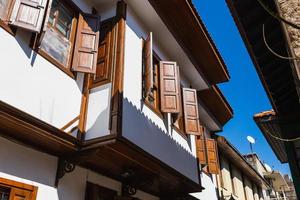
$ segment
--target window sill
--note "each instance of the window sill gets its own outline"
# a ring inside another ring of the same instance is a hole
[[[181,130],[173,124],[172,125],[172,129],[173,129],[181,136],[186,140],[188,139],[188,135],[182,130]]]
[[[69,69],[68,69],[63,65],[50,56],[48,53],[41,49],[38,49],[36,52],[48,61],[54,65],[69,76],[73,79],[76,79],[76,75]]]
[[[163,112],[162,114],[158,109],[157,109],[152,106],[148,101],[144,100],[143,99],[144,104],[157,115],[157,116],[163,120],[164,118]]]
[[[0,27],[1,27],[6,31],[13,36],[17,35],[16,34],[16,30],[18,30],[14,27],[12,27],[6,23],[2,20],[0,18]]]

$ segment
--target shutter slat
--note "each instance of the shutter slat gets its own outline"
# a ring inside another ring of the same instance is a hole
[[[10,193],[10,197],[9,200],[31,200],[31,191],[19,189],[17,188],[12,188]]]
[[[41,30],[42,25],[48,0],[16,0],[13,9],[10,19],[10,24],[15,26],[29,30],[33,32],[40,32]]]
[[[209,173],[214,174],[219,174],[220,169],[219,168],[219,163],[218,156],[217,145],[214,139],[206,139],[207,158],[208,164],[208,169]]]
[[[180,83],[179,68],[176,63],[177,62],[161,61],[160,64],[160,83],[161,105],[161,111],[165,113],[180,113]]]
[[[100,39],[98,51],[97,66],[96,73],[93,80],[93,83],[107,82],[110,81],[112,64],[113,50],[113,42],[114,44],[113,38],[114,40],[113,33],[114,35],[113,26],[113,22],[114,22],[113,18],[102,22],[101,21],[100,35]]]
[[[200,164],[207,164],[206,151],[205,143],[204,130],[202,126],[201,129],[201,135],[196,137],[196,142],[197,156]]]
[[[73,60],[72,69],[73,71],[96,74],[97,58],[98,50],[100,23],[100,16],[96,15],[87,14],[81,15],[80,13],[78,24],[75,46]]]
[[[152,39],[152,32],[150,32],[146,40],[145,40],[143,52],[144,59],[144,74],[145,78],[144,87],[144,93],[145,98],[149,96],[152,97],[153,97],[152,91],[153,85],[153,58]]]
[[[196,135],[201,135],[201,129],[199,121],[198,105],[197,96],[197,91],[194,89],[187,88],[183,88],[183,102],[184,116],[185,126],[185,130],[187,134]]]

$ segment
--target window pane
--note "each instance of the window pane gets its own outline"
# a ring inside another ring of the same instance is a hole
[[[61,4],[58,0],[54,0],[51,6],[51,9],[48,24],[51,26],[61,34],[68,39],[69,39],[70,35],[70,31],[72,22],[73,16],[64,6],[65,5]]]
[[[67,67],[68,65],[68,61],[70,50],[70,45],[71,47],[70,41],[65,38],[60,34],[59,34],[54,30],[51,28],[49,28],[45,33],[45,34],[41,43],[41,44],[40,48],[47,52],[48,54],[62,64]]]
[[[0,185],[0,200],[8,200],[9,198],[10,189],[9,188],[1,187]]]
[[[11,0],[0,0],[0,17],[1,19],[5,19],[7,14],[10,1]]]

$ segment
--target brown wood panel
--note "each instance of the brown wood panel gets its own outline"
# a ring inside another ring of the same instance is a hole
[[[200,164],[207,164],[206,149],[205,142],[204,131],[202,126],[201,128],[201,135],[197,136],[196,139],[196,146],[197,156]]]
[[[209,173],[214,174],[219,174],[220,170],[219,165],[218,152],[216,143],[214,139],[206,139],[207,158],[208,165],[208,169]]]
[[[86,14],[80,14],[79,16],[77,32],[75,44],[74,54],[72,68],[75,71],[95,74],[96,72],[97,60],[100,30],[100,16],[96,15]]]
[[[37,192],[38,188],[34,186],[19,182],[3,178],[0,178],[0,186],[1,186],[10,190],[9,196],[9,200],[35,200],[37,195]]]
[[[194,89],[187,88],[183,88],[182,90],[183,96],[183,106],[184,114],[185,130],[187,134],[197,135],[201,136],[201,129],[199,121],[198,105],[197,96],[197,91]]]
[[[31,192],[29,191],[24,190],[16,188],[12,188],[10,192],[10,196],[9,200],[34,200],[31,197]]]
[[[153,98],[153,92],[152,94],[153,84],[153,51],[152,47],[153,41],[152,36],[152,32],[150,32],[147,38],[144,43],[143,53],[144,69],[144,97],[146,98],[149,96]]]
[[[123,88],[124,68],[125,46],[125,36],[126,18],[126,14],[127,4],[123,1],[118,1],[117,6],[117,10],[116,23],[114,28],[116,29],[116,44],[115,48],[116,52],[115,59],[115,65],[113,77],[112,82],[112,88],[111,111],[111,115],[110,124],[111,134],[123,134],[121,129],[122,125],[122,112],[123,92]]]
[[[180,84],[179,69],[176,63],[176,62],[165,61],[161,61],[160,64],[160,81],[161,107],[161,111],[165,113],[180,113]]]
[[[48,0],[15,0],[15,2],[13,10],[10,19],[10,24],[22,28],[35,32],[40,32],[45,13],[46,8]]]
[[[108,188],[106,188],[102,186],[89,182],[87,182],[85,197],[85,200],[114,200],[117,195],[117,191],[112,190]]]
[[[92,83],[91,87],[96,87],[109,82],[111,81],[111,75],[113,67],[114,61],[113,63],[115,53],[114,48],[116,36],[115,33],[116,32],[114,28],[115,21],[116,21],[114,17],[101,22],[100,35],[98,51],[97,65],[96,69],[96,73],[92,78]]]

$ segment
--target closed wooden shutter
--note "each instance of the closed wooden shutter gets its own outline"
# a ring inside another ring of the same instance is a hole
[[[100,35],[100,39],[98,51],[97,65],[96,72],[93,79],[93,83],[100,83],[109,82],[111,77],[111,72],[113,61],[113,55],[114,35],[114,29],[113,31],[114,23],[114,17],[103,22],[101,22]]]
[[[160,91],[161,97],[160,95],[161,103],[161,111],[165,113],[180,113],[180,83],[179,68],[176,63],[177,62],[161,61],[160,64]]]
[[[145,41],[143,50],[144,74],[144,97],[147,98],[148,96],[153,97],[152,91],[153,87],[153,58],[152,39],[152,32],[150,32],[146,40]]]
[[[85,197],[85,200],[113,200],[117,196],[117,192],[108,188],[103,187],[99,185],[93,183],[87,182]]]
[[[206,151],[205,143],[204,128],[202,127],[200,127],[201,131],[201,135],[197,136],[196,139],[196,144],[197,156],[200,164],[207,164]]]
[[[19,189],[17,188],[12,188],[10,193],[10,197],[9,200],[33,200],[31,196],[31,194],[32,196],[31,191]]]
[[[42,25],[48,0],[16,0],[13,9],[10,19],[9,23],[15,26],[29,30],[35,32],[40,32],[41,30]]]
[[[219,168],[218,153],[217,149],[217,145],[214,139],[206,139],[206,144],[207,156],[208,172],[212,174],[219,174],[220,169]]]
[[[75,71],[96,74],[97,59],[99,38],[100,22],[100,16],[96,15],[86,14],[82,15],[80,14],[78,22],[77,32],[76,37],[74,53],[73,59],[72,70]]]
[[[201,135],[201,128],[199,122],[198,104],[197,97],[197,91],[194,89],[187,88],[183,88],[183,104],[184,114],[185,130],[187,134],[196,135]]]

